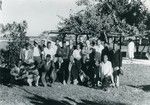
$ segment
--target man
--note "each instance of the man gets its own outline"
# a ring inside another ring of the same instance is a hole
[[[122,55],[120,49],[119,51],[119,47],[116,43],[115,46],[115,50],[113,62],[114,73],[112,74],[114,74],[115,86],[118,87],[119,87],[119,75],[121,74],[122,64]]]
[[[97,64],[98,64],[101,62],[101,57],[102,51],[104,48],[102,44],[101,45],[101,40],[99,39],[97,40],[97,44],[98,45],[94,46],[95,52],[96,50],[95,57],[95,62],[96,60],[97,65],[96,63],[95,76],[96,76],[95,79],[95,84],[98,85],[99,85],[99,67]]]
[[[41,40],[41,45],[40,43],[39,47],[40,52],[41,60],[44,60],[44,48],[46,47],[45,42],[45,40]]]
[[[40,49],[39,48],[37,41],[34,41],[33,53],[33,57],[36,68],[39,69],[41,61]]]
[[[43,53],[44,51],[44,57],[46,60],[46,57],[48,54],[51,55],[51,60],[54,60],[56,52],[52,47],[51,42],[48,41],[47,43],[47,47],[45,47]]]
[[[73,52],[72,56],[73,56],[75,63],[75,65],[72,71],[73,80],[73,84],[77,85],[78,83],[78,79],[79,73],[81,69],[81,52],[80,45],[78,44]]]
[[[102,86],[106,92],[107,90],[110,85],[110,81],[109,81],[110,79],[113,86],[114,86],[113,72],[113,70],[112,65],[110,61],[108,61],[108,56],[106,55],[104,55],[102,59],[102,63],[100,65],[100,75],[102,83]]]
[[[70,82],[71,81],[67,79],[70,79],[68,78],[69,70],[68,68],[69,64],[69,46],[66,45],[66,41],[64,41],[62,45],[62,48],[60,49],[61,53],[60,57],[62,57],[63,61],[63,62],[61,66],[62,73],[63,81],[64,86],[65,84]]]
[[[104,55],[107,55],[108,57],[109,58],[108,54],[109,56],[109,43],[105,42],[104,46],[104,50],[103,48],[101,56],[101,62],[104,57]]]

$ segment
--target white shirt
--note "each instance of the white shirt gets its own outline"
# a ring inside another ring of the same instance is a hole
[[[58,48],[57,45],[53,44],[55,45],[52,45],[52,49],[54,50],[55,54],[56,54]]]
[[[82,59],[81,58],[81,53],[80,55],[81,51],[82,50],[77,50],[76,48],[73,52],[73,57],[77,59],[78,60]]]
[[[28,58],[28,56],[29,50],[25,50],[25,60],[29,59]]]
[[[34,47],[33,52],[33,56],[40,56],[40,54],[38,46],[36,47]]]
[[[50,54],[51,56],[51,60],[53,60],[56,53],[56,51],[52,48],[48,49],[47,47],[43,49],[45,50],[44,51],[45,59],[47,55]]]
[[[97,52],[101,54],[103,49],[105,48],[101,45],[98,45],[93,47],[96,51]]]
[[[133,41],[131,41],[128,45],[128,52],[134,53],[135,49],[135,45]]]
[[[107,63],[102,62],[100,65],[101,69],[101,77],[103,77],[107,75],[108,76],[112,75],[113,71],[111,62],[109,61],[105,62]]]

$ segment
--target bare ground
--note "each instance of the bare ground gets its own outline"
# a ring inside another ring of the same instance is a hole
[[[118,88],[111,88],[110,92],[106,92],[100,89],[100,88],[96,89],[80,86],[69,85],[65,85],[65,86],[60,83],[55,83],[50,87],[36,87],[20,86],[16,86],[11,88],[4,85],[0,85],[0,105],[150,105],[150,66],[133,64],[127,64],[125,65],[124,66],[124,75],[120,77],[121,86]]]

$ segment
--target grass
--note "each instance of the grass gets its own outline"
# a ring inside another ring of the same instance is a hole
[[[0,105],[149,105],[150,103],[149,98],[150,100],[150,84],[149,80],[150,76],[150,66],[132,64],[132,65],[127,64],[129,65],[123,65],[124,71],[124,75],[120,77],[121,86],[117,89],[118,88],[111,88],[110,92],[106,92],[100,89],[95,89],[81,86],[69,85],[65,85],[65,86],[60,83],[55,83],[50,87],[36,87],[20,86],[16,86],[11,88],[4,85],[0,85]]]

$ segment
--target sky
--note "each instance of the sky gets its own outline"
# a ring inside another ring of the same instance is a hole
[[[20,22],[24,20],[26,20],[28,23],[28,31],[27,35],[33,36],[38,35],[44,31],[47,30],[57,30],[58,22],[62,20],[57,16],[68,17],[70,13],[74,12],[78,9],[75,3],[77,1],[75,0],[2,0],[3,2],[2,7],[2,11],[0,11],[0,23],[6,24],[7,23],[12,23],[13,21]],[[146,0],[145,3],[145,4],[149,9],[150,7],[150,0]]]
[[[2,9],[2,11],[0,11],[0,23],[6,24],[7,23],[12,23],[13,21],[20,22],[24,20],[26,20],[28,23],[28,35],[34,35],[32,36],[38,35],[44,31],[47,30],[56,30],[59,22],[61,19],[57,16],[68,17],[70,13],[74,12],[77,6],[75,5],[76,0],[3,0]]]

